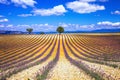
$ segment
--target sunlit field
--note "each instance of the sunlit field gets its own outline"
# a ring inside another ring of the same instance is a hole
[[[54,34],[34,35],[0,35],[0,80],[120,80],[120,33],[116,33],[112,34],[106,33],[108,34],[58,34]]]

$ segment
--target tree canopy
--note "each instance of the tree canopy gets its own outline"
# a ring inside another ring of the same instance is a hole
[[[42,33],[42,35],[46,33],[42,32],[40,32],[41,35]]]
[[[33,30],[32,28],[27,28],[26,30],[26,32],[27,30],[30,35]]]
[[[59,26],[56,31],[60,34],[64,32],[64,28],[61,26]]]

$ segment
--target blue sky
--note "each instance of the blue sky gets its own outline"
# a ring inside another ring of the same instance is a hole
[[[56,31],[56,28],[59,26],[63,26],[65,29],[65,31],[79,31],[77,30],[87,31],[99,29],[120,29],[120,0],[0,0],[0,30],[4,30],[21,31],[26,31],[26,28],[33,28],[35,32],[36,31],[46,31],[44,32],[51,31]]]

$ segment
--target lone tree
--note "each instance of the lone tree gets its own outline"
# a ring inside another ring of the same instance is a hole
[[[64,28],[61,26],[59,26],[56,31],[60,34],[64,32]]]
[[[26,30],[26,32],[27,30],[30,35],[33,30],[32,28],[27,28]]]
[[[40,34],[42,35],[46,33],[42,32]]]

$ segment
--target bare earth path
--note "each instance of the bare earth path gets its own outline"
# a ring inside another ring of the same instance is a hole
[[[95,80],[93,79],[82,70],[71,64],[65,57],[62,44],[62,38],[60,35],[60,56],[59,61],[58,61],[56,66],[52,69],[48,75],[47,79],[45,80]]]

